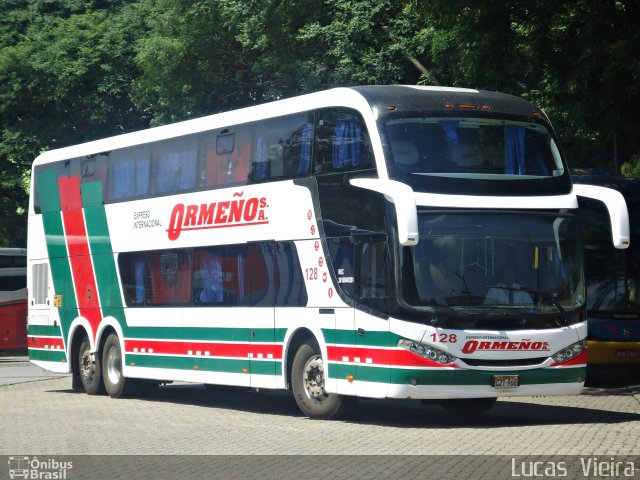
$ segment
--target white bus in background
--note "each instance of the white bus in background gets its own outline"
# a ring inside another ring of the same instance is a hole
[[[470,413],[488,410],[498,397],[580,394],[584,381],[586,324],[584,268],[576,215],[577,195],[548,119],[535,105],[506,94],[465,89],[400,86],[372,86],[335,89],[42,153],[34,162],[29,213],[29,350],[32,361],[50,370],[73,373],[73,384],[91,394],[105,392],[114,397],[140,392],[141,386],[173,380],[291,390],[301,410],[312,418],[330,418],[338,412],[345,396],[439,401],[445,409]],[[609,209],[614,246],[624,249],[629,242],[626,204],[617,192],[603,190],[596,193]]]

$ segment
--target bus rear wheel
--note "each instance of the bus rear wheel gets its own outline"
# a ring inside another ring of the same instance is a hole
[[[96,395],[104,393],[104,385],[102,380],[100,359],[97,352],[91,352],[91,346],[88,337],[85,335],[82,340],[78,352],[78,372],[81,385],[85,392],[90,395]]]
[[[108,337],[104,344],[102,359],[103,375],[104,385],[107,392],[112,398],[120,398],[131,394],[138,386],[136,379],[127,379],[123,374],[123,358],[119,338],[116,334],[112,333]]]
[[[309,343],[303,343],[297,351],[292,364],[291,379],[292,388],[295,400],[299,408],[304,414],[313,419],[330,419],[339,412],[342,403],[341,398],[338,394],[326,393],[325,388],[325,366],[318,347]]]

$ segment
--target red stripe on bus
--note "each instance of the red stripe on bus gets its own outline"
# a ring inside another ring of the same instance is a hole
[[[419,356],[411,352],[404,350],[395,350],[364,348],[350,347],[337,347],[327,346],[329,361],[379,365],[390,365],[396,367],[455,367],[455,365],[449,364],[445,365]]]
[[[74,286],[79,314],[87,319],[92,328],[94,336],[102,318],[100,310],[99,300],[95,275],[91,259],[81,200],[80,186],[78,177],[61,177],[58,179],[64,228]]]
[[[241,343],[243,344],[231,344],[200,342],[192,342],[186,341],[182,342],[170,341],[140,340],[125,340],[125,349],[126,353],[146,353],[176,355],[192,355],[218,357],[225,357],[248,358],[251,353],[253,359],[260,358],[278,360],[282,358],[282,345]]]
[[[57,349],[64,350],[64,345],[63,341],[61,337],[43,337],[27,336],[27,344],[28,348],[49,349]]]

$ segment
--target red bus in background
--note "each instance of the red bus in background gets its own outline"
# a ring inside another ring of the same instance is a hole
[[[26,249],[18,248],[0,248],[0,351],[10,350],[25,349],[27,345],[26,338],[27,298],[26,277]]]

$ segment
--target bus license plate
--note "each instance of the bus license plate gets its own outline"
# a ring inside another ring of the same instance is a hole
[[[492,386],[497,389],[506,389],[515,388],[519,386],[519,375],[493,375]]]

